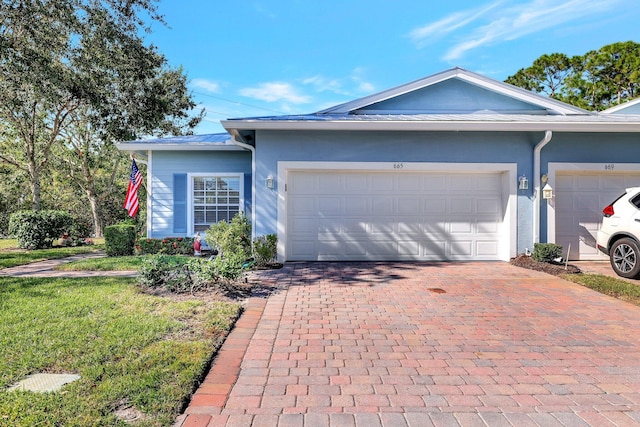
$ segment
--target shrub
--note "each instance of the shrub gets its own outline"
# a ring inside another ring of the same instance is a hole
[[[534,250],[532,256],[534,260],[541,262],[552,262],[556,259],[562,257],[562,246],[557,244],[549,243],[534,243]]]
[[[107,256],[128,256],[134,254],[134,249],[136,233],[136,229],[134,225],[126,224],[117,224],[111,226],[105,227],[104,233],[105,243],[105,249]]]
[[[138,271],[138,284],[145,287],[155,289],[161,288],[169,292],[178,293],[194,292],[220,286],[228,290],[232,288],[230,281],[238,278],[242,270],[241,261],[238,261],[238,255],[232,255],[227,258],[216,258],[213,262],[205,259],[180,256],[173,256],[161,254],[157,254],[144,259]]]
[[[217,274],[223,278],[229,280],[237,280],[241,276],[243,269],[243,265],[247,258],[242,252],[238,252],[228,254],[225,256],[218,256],[213,261]]]
[[[159,254],[157,253],[172,255],[193,255],[193,238],[179,237],[168,237],[161,239],[156,239],[139,236],[135,244],[135,252],[137,255],[148,254]]]
[[[45,210],[40,211],[19,211],[12,214],[9,223],[9,233],[18,240],[18,247],[26,249],[40,249],[52,247],[52,242],[62,236],[66,228],[71,225],[72,219],[69,213],[63,211]]]
[[[244,214],[239,213],[229,222],[221,221],[211,226],[205,233],[205,239],[208,245],[218,250],[219,254],[224,257],[231,254],[238,254],[243,256],[245,260],[251,257],[251,225]]]
[[[270,234],[265,236],[261,236],[255,239],[253,243],[253,254],[255,262],[257,266],[265,266],[274,261],[277,255],[277,235],[273,234]]]
[[[77,217],[73,217],[71,224],[66,228],[60,242],[61,246],[81,246],[94,244],[93,242],[89,237],[92,231],[92,225]]]

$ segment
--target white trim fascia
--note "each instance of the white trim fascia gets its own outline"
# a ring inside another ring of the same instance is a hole
[[[601,163],[571,163],[549,162],[547,171],[548,183],[552,188],[556,189],[556,179],[558,173],[568,173],[573,172],[577,173],[592,172],[599,172],[602,174],[613,174],[636,173],[640,172],[640,163],[617,163],[613,162]],[[556,228],[555,191],[554,189],[554,195],[550,202],[547,203],[547,242],[555,244]]]
[[[402,162],[402,172],[398,172],[397,166],[399,162],[350,162],[278,161],[277,168],[277,211],[278,259],[281,263],[287,260],[286,242],[287,204],[286,190],[288,173],[298,171],[324,171],[328,170],[345,171],[382,171],[398,173],[416,171],[428,172],[469,173],[504,173],[503,186],[503,193],[507,195],[503,226],[509,239],[508,245],[503,245],[503,252],[500,257],[505,261],[517,255],[517,163],[450,163]]]
[[[135,151],[139,150],[148,151],[245,151],[244,149],[235,145],[228,144],[184,143],[179,144],[151,143],[124,143],[120,144],[115,144],[117,149],[121,151]]]
[[[235,177],[240,178],[239,203],[240,211],[244,212],[244,207],[245,203],[244,198],[244,187],[245,173],[225,173],[203,172],[201,173],[187,173],[187,236],[194,236],[195,232],[194,230],[193,211],[193,177]]]
[[[357,120],[288,121],[284,120],[227,120],[221,122],[227,130],[312,130],[361,131],[465,131],[471,132],[498,131],[523,132],[541,132],[545,131],[587,133],[597,132],[604,133],[631,133],[640,132],[640,120],[632,122],[624,121],[593,122],[587,121],[517,121],[507,122],[485,121],[443,121],[381,120],[377,121]]]
[[[147,217],[146,221],[147,223],[147,230],[146,235],[150,237],[152,236],[153,224],[153,205],[152,201],[153,195],[153,173],[152,152],[148,150],[147,155],[147,199],[146,203]]]

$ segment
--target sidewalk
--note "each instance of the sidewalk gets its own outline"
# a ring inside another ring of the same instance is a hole
[[[98,277],[136,277],[136,271],[64,271],[53,270],[56,266],[70,262],[84,259],[104,257],[107,255],[102,251],[97,252],[87,253],[58,259],[35,262],[19,266],[0,269],[0,277],[54,277],[75,278]]]

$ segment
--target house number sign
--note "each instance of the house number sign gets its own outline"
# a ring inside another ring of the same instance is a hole
[[[402,169],[404,168],[404,164],[402,163],[393,163],[393,169]]]
[[[604,167],[605,170],[614,170],[615,166],[615,164],[605,164]]]

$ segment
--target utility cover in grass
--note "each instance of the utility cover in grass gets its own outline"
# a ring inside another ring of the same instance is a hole
[[[37,373],[39,374],[34,374],[15,384],[8,389],[8,391],[21,391],[44,392],[52,392],[60,390],[64,385],[82,378],[78,375],[72,374],[55,374]]]

